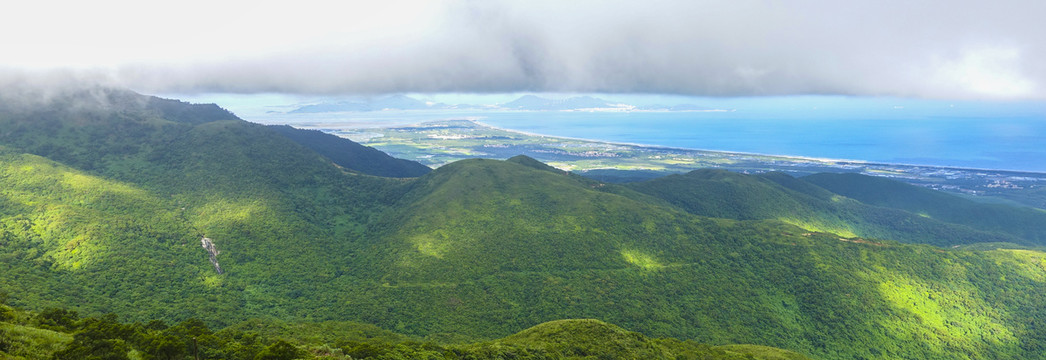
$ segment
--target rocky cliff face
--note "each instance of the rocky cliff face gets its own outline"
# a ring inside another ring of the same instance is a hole
[[[208,238],[204,237],[201,240],[202,247],[208,252],[210,261],[219,275],[223,273],[223,271],[220,266],[216,258],[220,252],[215,246],[212,240]]]

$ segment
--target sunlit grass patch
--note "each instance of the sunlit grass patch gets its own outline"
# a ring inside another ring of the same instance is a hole
[[[651,255],[635,250],[627,249],[625,250],[621,250],[621,254],[628,263],[639,267],[645,270],[655,270],[665,267],[656,258]]]
[[[442,259],[447,249],[447,245],[445,241],[442,241],[445,237],[441,231],[437,231],[432,234],[425,234],[411,237],[410,242],[414,244],[417,250],[422,254]]]
[[[857,237],[859,236],[847,229],[835,227],[826,226],[823,224],[817,224],[807,221],[799,219],[782,217],[777,219],[778,220],[788,224],[794,225],[808,231],[815,232],[830,233],[849,238]]]
[[[268,207],[261,201],[253,200],[241,200],[237,201],[229,199],[217,199],[197,208],[193,209],[195,224],[198,228],[205,230],[214,226],[225,225],[237,222],[243,223],[261,214],[269,211]]]
[[[212,288],[217,288],[222,286],[223,282],[223,277],[220,275],[210,275],[204,277],[203,282],[207,287]]]
[[[50,359],[50,355],[65,348],[68,343],[72,341],[72,335],[49,330],[20,325],[0,323],[0,330],[6,331],[10,342],[6,351],[7,354],[18,356],[23,356],[30,359]],[[9,359],[21,359],[24,357],[12,357]],[[3,360],[9,357],[0,356]]]
[[[941,287],[901,275],[890,276],[879,284],[879,292],[886,301],[901,314],[901,317],[892,319],[883,324],[886,328],[898,333],[909,333],[939,351],[961,349],[972,352],[976,343],[985,341],[995,344],[1015,344],[1017,340],[1016,335],[1001,321],[1006,317],[975,294],[977,291],[961,287]]]
[[[1032,250],[1012,249],[1000,249],[985,253],[994,258],[996,264],[1001,265],[1008,265],[1013,267],[1017,273],[1035,281],[1042,282],[1046,282],[1046,253]]]

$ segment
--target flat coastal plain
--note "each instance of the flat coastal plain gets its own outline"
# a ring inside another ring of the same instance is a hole
[[[1046,177],[1043,173],[879,163],[856,160],[829,159],[664,147],[549,136],[493,127],[475,120],[463,119],[420,122],[416,124],[373,128],[342,127],[335,123],[297,123],[295,127],[319,130],[346,138],[388,153],[395,157],[417,161],[434,168],[454,161],[471,158],[505,159],[517,155],[527,155],[557,168],[610,182],[624,182],[646,179],[703,168],[720,168],[743,173],[782,172],[795,176],[824,172],[853,172],[893,178],[918,185],[990,201],[1013,202],[1046,209]]]

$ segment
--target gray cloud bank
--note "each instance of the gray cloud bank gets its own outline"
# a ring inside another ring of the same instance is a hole
[[[378,26],[347,36],[304,32],[292,47],[285,44],[255,52],[217,54],[212,59],[169,62],[145,61],[84,70],[100,72],[114,82],[145,91],[168,92],[275,92],[312,94],[418,92],[511,92],[524,91],[653,93],[713,96],[750,96],[804,94],[830,94],[970,99],[1046,99],[1046,1],[809,1],[709,0],[699,1],[446,1],[426,12],[416,24],[397,24],[395,29]],[[313,9],[309,11],[369,11],[364,6],[351,9]],[[374,16],[395,16],[386,10]],[[269,19],[276,28],[280,19]]]

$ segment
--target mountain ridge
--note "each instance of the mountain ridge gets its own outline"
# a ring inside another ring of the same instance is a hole
[[[944,247],[984,242],[1013,243],[1044,246],[1037,238],[1026,238],[1015,234],[990,232],[961,223],[951,223],[926,217],[900,209],[867,205],[819,187],[814,184],[779,172],[753,176],[713,169],[702,169],[679,175],[671,175],[652,180],[627,184],[628,188],[658,197],[697,215],[744,220],[775,219],[799,226],[809,231],[831,232],[844,237],[868,237],[914,243],[926,243]]]
[[[815,174],[802,178],[807,182],[815,184],[835,193],[852,198],[867,204],[900,209],[926,217],[945,221],[965,223],[980,230],[1001,232],[1024,238],[1042,245],[1046,238],[1046,212],[1031,209],[995,204],[985,204],[953,196],[933,190],[859,174]]]
[[[319,153],[339,166],[369,175],[400,178],[421,176],[432,170],[428,167],[417,162],[394,158],[376,149],[359,144],[343,138],[316,130],[297,129],[287,125],[269,125],[270,128],[299,144]]]

